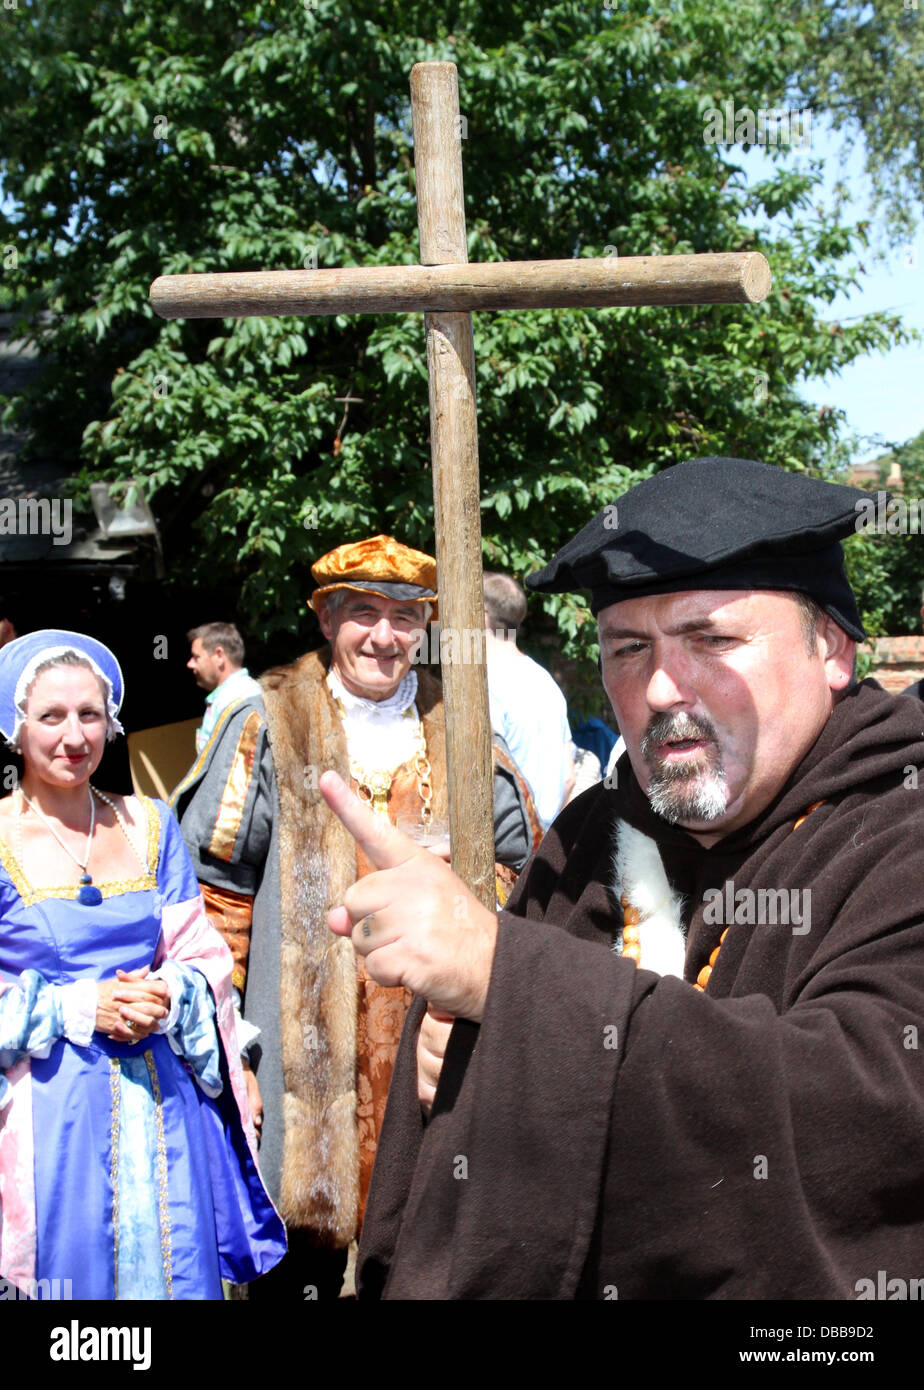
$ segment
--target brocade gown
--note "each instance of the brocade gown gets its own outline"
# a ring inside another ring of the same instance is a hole
[[[230,955],[204,915],[199,890],[178,826],[165,804],[142,798],[147,820],[147,872],[134,879],[98,884],[104,899],[95,907],[78,903],[76,886],[32,889],[10,847],[0,839],[0,1276],[32,1297],[90,1299],[221,1299],[221,1277],[244,1283],[273,1267],[285,1250],[284,1229],[261,1182],[235,1099],[243,1096],[230,999]],[[172,1029],[127,1046],[94,1031],[84,1046],[66,1037],[63,988],[80,980],[101,980],[144,965],[161,968],[179,1008]]]

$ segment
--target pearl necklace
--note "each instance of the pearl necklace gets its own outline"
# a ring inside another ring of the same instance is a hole
[[[19,790],[23,801],[40,819],[62,848],[81,870],[77,900],[83,905],[97,905],[102,902],[102,894],[99,888],[93,884],[92,876],[86,871],[91,852],[96,819],[94,795],[110,807],[124,836],[144,869],[146,865],[130,836],[122,815],[111,799],[88,783],[88,794],[90,805],[90,826],[85,854],[82,862],[64,841],[44,814],[28,797],[20,785]],[[23,857],[21,817],[16,823],[18,856],[21,864]]]
[[[125,839],[145,873],[148,867],[146,857],[140,853],[128,830],[127,826],[117,806],[109,796],[96,788],[91,788],[93,794],[105,803],[112,811]]]

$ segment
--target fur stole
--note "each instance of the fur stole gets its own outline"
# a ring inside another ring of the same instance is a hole
[[[262,681],[279,797],[279,864],[281,891],[281,1044],[284,1081],[284,1147],[279,1206],[287,1225],[316,1232],[320,1243],[343,1248],[356,1234],[359,1200],[359,1161],[357,1131],[357,969],[351,940],[332,936],[326,922],[328,910],[340,904],[357,875],[355,842],[325,803],[317,787],[320,774],[333,768],[349,783],[347,748],[341,719],[326,682],[331,652],[326,648],[265,674]],[[417,709],[422,719],[432,773],[434,815],[447,816],[445,740],[441,687],[427,672],[418,671]]]
[[[613,859],[614,877],[612,888],[618,905],[623,894],[640,914],[639,938],[641,947],[640,967],[664,975],[673,975],[683,978],[686,942],[682,919],[682,898],[671,890],[655,840],[620,819],[616,822]],[[615,949],[621,949],[621,934]]]

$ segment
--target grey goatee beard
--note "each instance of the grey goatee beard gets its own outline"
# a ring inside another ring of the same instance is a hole
[[[672,823],[684,821],[709,822],[719,819],[726,811],[726,776],[719,751],[717,733],[709,720],[684,713],[672,715],[665,713],[654,717],[641,741],[640,748],[651,773],[647,796],[654,812]],[[664,763],[656,757],[655,748],[666,740],[705,740],[710,743],[701,758],[682,764]]]

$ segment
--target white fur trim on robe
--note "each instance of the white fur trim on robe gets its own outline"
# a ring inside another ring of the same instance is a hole
[[[669,884],[656,842],[623,820],[617,820],[613,858],[614,878],[613,890],[618,902],[623,894],[640,914],[639,935],[641,950],[640,968],[683,978],[686,942],[682,926],[682,897],[674,893]]]

